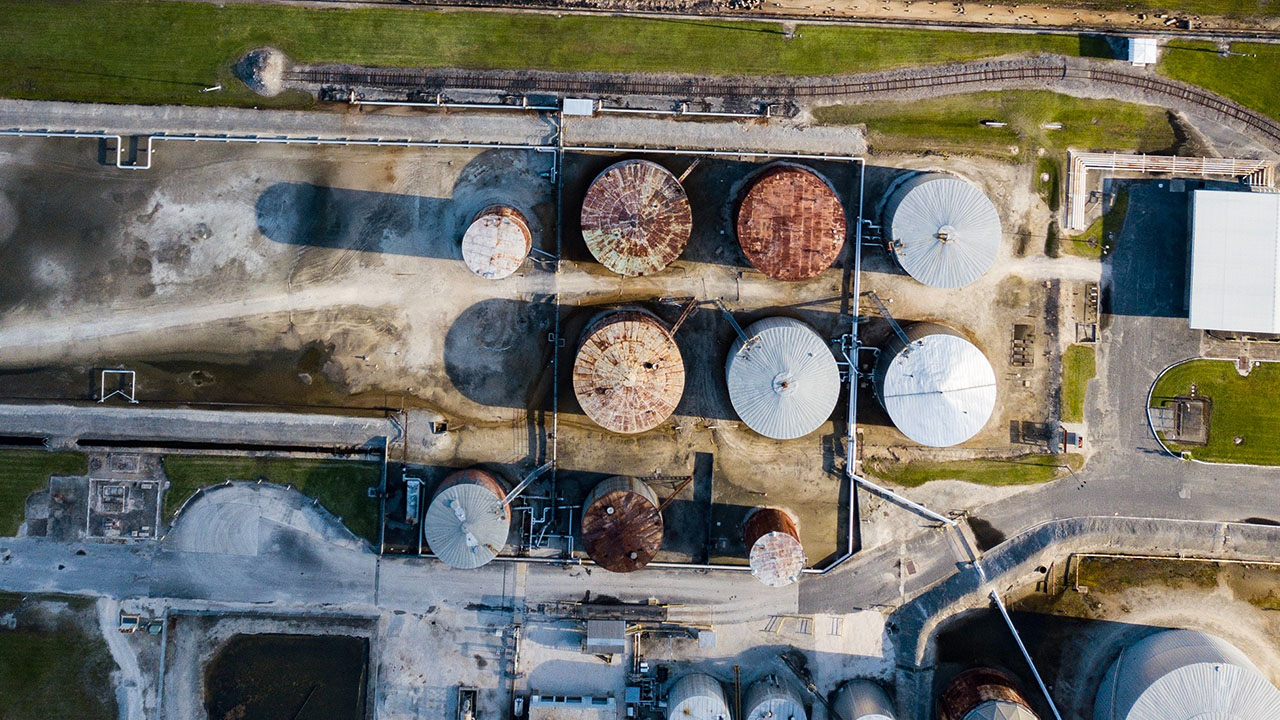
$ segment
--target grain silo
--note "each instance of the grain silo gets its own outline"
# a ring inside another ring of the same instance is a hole
[[[611,572],[631,572],[642,568],[652,560],[661,547],[663,536],[663,520],[656,495],[648,485],[638,478],[616,476],[599,482],[585,500],[582,513],[581,530],[584,548],[593,561]]]
[[[726,381],[731,402],[736,413],[751,429],[769,438],[792,439],[807,435],[820,427],[830,416],[838,401],[841,382],[837,363],[826,341],[809,325],[791,318],[773,317],[755,322],[745,329],[746,343],[740,338],[733,345],[726,360]]]
[[[959,288],[971,283],[983,275],[995,261],[1001,242],[1002,234],[1000,218],[992,202],[979,188],[957,177],[939,173],[926,173],[907,180],[891,194],[886,210],[886,224],[889,248],[903,268],[920,283],[939,288]]]
[[[833,706],[843,720],[896,720],[893,705],[884,689],[878,684],[869,680],[862,679],[850,681],[841,687],[834,699]]]
[[[736,222],[736,233],[743,252],[752,265],[771,278],[787,281],[797,281],[816,277],[832,265],[846,242],[847,226],[844,208],[836,192],[829,182],[812,170],[791,163],[775,163],[757,175],[738,207]]]
[[[1238,648],[1220,638],[1196,631],[1166,630],[1147,637],[1124,649],[1105,675],[1096,699],[1093,720],[1274,720],[1280,717],[1280,692]]]
[[[749,514],[744,525],[744,544],[748,549],[751,572],[762,583],[771,587],[782,587],[793,583],[799,578],[806,561],[795,518],[788,511],[778,508],[757,508]]]
[[[666,716],[667,720],[730,720],[730,713],[725,695],[719,681],[712,677],[701,673],[690,673],[679,678],[668,691]]]
[[[962,673],[949,684],[939,700],[938,713],[939,720],[1039,720],[1038,716],[1031,708],[1016,681],[1005,673],[989,668],[975,668]]]
[[[667,328],[656,316],[641,310],[618,310],[601,315],[584,331],[573,369],[574,392],[585,414],[600,426],[617,433],[632,434],[650,430],[665,421],[678,405],[684,390],[685,371],[680,350]]]
[[[980,350],[957,332],[943,326],[917,322],[904,328],[905,340],[895,334],[881,350],[874,374],[874,386],[877,397],[898,429],[910,439],[922,445],[941,447],[959,444],[971,438],[985,426],[994,410],[996,399],[995,375],[990,363]]]
[[[511,517],[510,507],[505,504],[506,492],[498,478],[484,470],[470,469],[453,473],[441,482],[425,515],[424,534],[430,549],[439,559],[456,568],[472,569],[484,565],[494,559],[507,543]]]
[[[651,161],[632,159],[610,165],[594,179],[584,198],[581,216],[581,229],[588,249],[599,262],[615,273],[632,277],[658,272],[677,259],[687,245],[692,227],[692,214],[686,194],[678,179],[662,166]]]
[[[491,205],[476,215],[464,234],[461,245],[464,262],[471,271],[482,278],[495,280],[505,278],[515,273],[528,257],[532,246],[532,236],[526,220],[517,209],[501,205]]]
[[[776,675],[770,674],[758,680],[747,689],[742,704],[743,720],[807,720],[807,713],[803,702],[798,694],[791,686]]]

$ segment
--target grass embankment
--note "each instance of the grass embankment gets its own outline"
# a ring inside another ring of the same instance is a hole
[[[377,485],[380,479],[380,469],[378,463],[338,460],[172,455],[164,457],[165,471],[171,484],[165,495],[164,510],[166,518],[171,519],[184,502],[200,488],[222,483],[228,480],[243,481],[262,480],[282,485],[291,484],[300,492],[316,499],[330,512],[339,517],[354,534],[376,543],[378,527],[378,503],[367,495],[368,488]]]
[[[1096,363],[1095,350],[1092,346],[1082,345],[1072,345],[1062,355],[1061,414],[1062,422],[1082,422],[1084,418],[1084,411],[1087,382],[1096,376]]]
[[[934,480],[953,480],[991,486],[1027,485],[1048,482],[1066,473],[1069,466],[1071,470],[1079,469],[1084,458],[1077,454],[1030,454],[1006,459],[987,459],[948,461],[918,461],[899,463],[876,459],[868,460],[865,468],[874,477],[908,487],[917,487]]]
[[[1061,248],[1066,253],[1088,258],[1101,259],[1112,252],[1114,238],[1121,234],[1128,211],[1130,190],[1126,184],[1118,184],[1110,208],[1078,235],[1062,239]]]
[[[1157,407],[1170,398],[1188,394],[1191,386],[1195,384],[1198,397],[1208,398],[1211,403],[1207,446],[1183,446],[1172,443],[1166,443],[1173,452],[1188,452],[1195,459],[1213,462],[1230,462],[1280,466],[1280,407],[1275,400],[1280,394],[1280,363],[1265,363],[1253,369],[1247,377],[1240,377],[1231,361],[1195,360],[1172,368],[1161,377],[1153,390],[1152,403]],[[1233,440],[1237,437],[1243,438],[1238,446]]]
[[[47,488],[51,475],[83,475],[87,473],[87,460],[83,454],[74,452],[52,452],[41,450],[2,450],[0,454],[0,536],[15,536],[25,517],[25,503],[30,493]]]
[[[1238,53],[1253,54],[1257,57],[1219,56],[1216,44],[1178,41],[1170,44],[1164,49],[1157,70],[1170,78],[1202,86],[1232,99],[1245,106],[1275,118],[1280,118],[1280,93],[1276,92],[1276,79],[1280,74],[1280,46],[1255,43],[1231,43],[1231,50]]]
[[[0,720],[30,720],[34,718],[61,718],[80,720],[114,720],[117,716],[116,698],[110,682],[110,674],[117,668],[103,639],[86,631],[92,624],[93,605],[71,600],[72,608],[51,616],[49,611],[36,608],[30,600],[24,602],[19,595],[0,595],[0,612],[17,614],[17,629],[0,631]],[[86,614],[78,622],[67,615],[71,612]]]

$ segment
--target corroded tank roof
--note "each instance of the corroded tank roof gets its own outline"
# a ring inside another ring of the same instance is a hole
[[[443,480],[436,492],[424,518],[424,533],[431,551],[440,559],[453,567],[469,569],[479,567],[493,560],[506,544],[509,532],[511,515],[509,506],[504,505],[506,493],[501,483],[490,473],[475,468],[454,473]]]
[[[472,272],[485,279],[501,279],[512,275],[526,260],[531,250],[532,238],[527,222],[517,209],[500,205],[495,205],[486,208],[476,215],[464,234],[461,246],[464,262]]]
[[[804,567],[806,561],[795,521],[785,510],[774,508],[758,508],[748,517],[744,529],[744,541],[749,550],[749,562],[752,574],[765,585],[772,587],[786,586],[796,581]]]
[[[667,419],[680,401],[685,384],[685,369],[680,351],[673,337],[657,318],[646,312],[635,310],[623,310],[606,314],[588,327],[574,363],[573,384],[575,394],[585,414],[602,427],[619,433],[632,434],[650,430]]]
[[[646,566],[660,550],[663,537],[663,517],[658,511],[657,497],[644,481],[629,477],[613,477],[600,482],[588,496],[584,504],[581,529],[584,548],[593,561],[611,572],[631,572]]]
[[[753,266],[774,279],[789,281],[805,280],[819,275],[834,263],[845,243],[847,224],[843,206],[833,187],[814,171],[793,164],[775,164],[764,170],[754,181],[738,208],[736,227],[737,237],[744,253]]]
[[[939,698],[938,713],[939,720],[978,720],[995,715],[1023,720],[1037,720],[1024,698],[1016,680],[1002,672],[991,668],[975,668],[963,672],[950,683]]]
[[[685,191],[675,176],[658,164],[647,160],[626,160],[607,167],[592,183],[583,201],[581,224],[584,239],[589,250],[596,259],[613,272],[632,277],[653,273],[661,270],[677,259],[687,245],[692,227],[692,214]]]

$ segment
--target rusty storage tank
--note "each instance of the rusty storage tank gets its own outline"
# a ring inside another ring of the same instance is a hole
[[[799,694],[792,686],[777,675],[771,674],[757,680],[747,689],[742,704],[743,720],[807,720],[807,712]]]
[[[998,253],[1002,236],[1001,221],[993,203],[980,189],[960,178],[940,173],[926,173],[908,180],[892,193],[886,207],[886,226],[889,249],[907,273],[923,284],[939,288],[959,288],[974,282],[990,268]]]
[[[424,519],[424,534],[431,551],[441,560],[456,568],[472,569],[485,565],[496,557],[507,543],[511,518],[510,508],[505,504],[506,492],[500,480],[492,474],[478,469],[468,469],[451,474],[443,480],[434,495]]]
[[[726,382],[731,402],[737,415],[755,432],[773,439],[793,439],[807,435],[818,429],[830,416],[838,401],[841,381],[838,365],[826,341],[806,323],[788,317],[774,317],[760,320],[747,327],[745,333],[749,340],[745,344],[740,338],[733,344],[726,360]]]
[[[647,431],[664,422],[676,408],[682,396],[685,382],[685,370],[679,347],[663,322],[644,310],[629,309],[609,312],[596,319],[586,329],[574,363],[573,374],[574,392],[585,414],[602,427],[618,433],[631,434]]]
[[[778,508],[757,508],[748,516],[744,525],[744,543],[748,549],[751,572],[762,583],[771,587],[782,587],[795,582],[804,568],[806,559],[799,537],[796,520],[788,511]]]
[[[658,272],[678,258],[687,245],[692,227],[692,213],[685,191],[676,177],[662,166],[652,161],[632,159],[610,165],[594,179],[583,200],[581,227],[587,247],[598,261],[613,272],[632,277]]]
[[[717,679],[702,673],[690,673],[679,678],[668,691],[666,716],[667,720],[730,720],[730,713],[723,688]]]
[[[518,210],[504,205],[491,205],[477,214],[465,232],[461,244],[463,259],[468,268],[478,276],[487,279],[503,279],[515,273],[528,257],[532,246],[532,236],[526,220]]]
[[[893,704],[884,689],[878,684],[870,680],[860,679],[850,681],[843,685],[837,693],[833,702],[833,706],[843,720],[895,720]]]
[[[778,163],[768,167],[755,178],[738,208],[736,222],[736,233],[743,252],[752,265],[771,278],[787,281],[798,281],[815,277],[831,267],[845,244],[847,224],[844,208],[832,185],[813,170],[789,163]]]
[[[989,668],[975,668],[962,673],[949,684],[939,699],[938,720],[1039,720],[1038,715],[1032,711],[1017,682],[1005,673]]]
[[[616,476],[599,482],[585,500],[582,513],[581,530],[584,548],[592,560],[609,571],[622,573],[635,571],[647,565],[659,551],[663,537],[663,520],[656,495],[648,485],[639,478]]]

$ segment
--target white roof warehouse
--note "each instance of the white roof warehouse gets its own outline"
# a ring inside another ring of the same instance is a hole
[[[1226,191],[1196,190],[1193,195],[1191,228],[1192,244],[1190,282],[1190,328],[1199,329],[1259,333],[1280,333],[1280,194]]]

